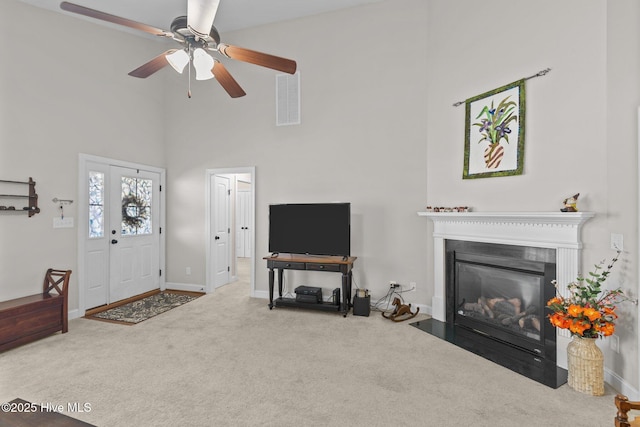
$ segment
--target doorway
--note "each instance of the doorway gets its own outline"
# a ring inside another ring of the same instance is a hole
[[[239,275],[250,282],[251,295],[255,294],[255,274],[254,270],[255,258],[254,244],[255,240],[255,167],[239,167],[237,168],[209,169],[206,174],[207,212],[206,290],[210,292],[221,286],[234,282],[239,279]]]
[[[165,174],[163,169],[116,160],[80,154],[78,209],[78,259],[79,307],[81,314],[89,309],[109,304],[164,287],[162,272],[164,268],[164,239],[162,232],[164,217],[164,203],[162,190]]]

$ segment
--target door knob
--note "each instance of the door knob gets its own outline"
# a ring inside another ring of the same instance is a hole
[[[214,236],[216,237],[213,239],[218,240],[221,238],[219,236]]]
[[[112,239],[111,242],[111,244],[117,244],[118,242],[118,240],[114,239]]]

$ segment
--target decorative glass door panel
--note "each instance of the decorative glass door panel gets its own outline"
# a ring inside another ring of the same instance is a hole
[[[88,196],[89,204],[89,238],[99,238],[104,237],[104,219],[105,215],[104,210],[105,178],[104,173],[96,171],[89,171],[89,192]]]
[[[134,169],[112,166],[111,171],[110,242],[110,302],[114,302],[147,292],[158,288],[160,283],[159,256],[159,228],[156,216],[159,211],[159,186],[160,178],[158,173]]]
[[[152,234],[152,212],[153,190],[153,181],[149,179],[121,176],[121,198],[122,212],[121,233],[123,236],[144,235]]]

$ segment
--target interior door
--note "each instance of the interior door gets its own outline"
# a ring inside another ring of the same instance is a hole
[[[212,199],[214,215],[214,221],[211,239],[212,254],[214,258],[213,262],[214,268],[214,287],[218,287],[223,285],[229,283],[230,273],[230,265],[229,261],[230,257],[229,239],[230,233],[230,178],[220,175],[214,175],[212,189],[213,195]]]
[[[251,191],[239,191],[237,193],[237,219],[236,228],[237,234],[236,257],[251,257],[251,232],[250,228],[251,220]]]
[[[160,177],[159,173],[115,166],[110,166],[110,215],[109,240],[110,246],[109,295],[109,303],[121,300],[159,288],[160,282],[159,255],[160,251],[159,222],[159,198]]]

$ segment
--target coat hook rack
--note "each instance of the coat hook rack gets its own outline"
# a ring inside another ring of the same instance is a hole
[[[67,199],[58,199],[57,197],[52,199],[53,202],[59,204],[60,213],[60,217],[62,221],[64,218],[64,205],[69,205],[73,203],[73,200]]]

